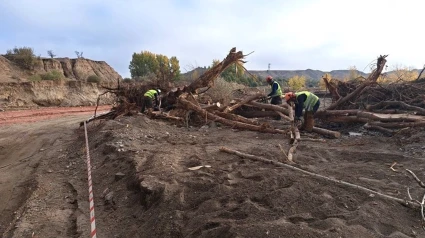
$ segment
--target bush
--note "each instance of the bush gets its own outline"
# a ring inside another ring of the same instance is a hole
[[[96,83],[100,83],[101,80],[100,77],[99,77],[96,75],[91,75],[87,78],[87,82]]]
[[[303,88],[305,88],[306,84],[306,80],[305,76],[303,76],[295,75],[289,79],[287,83],[290,88],[295,91],[299,90]]]
[[[44,80],[60,80],[64,77],[63,76],[59,71],[55,70],[42,74],[40,74],[41,79]]]
[[[214,81],[214,85],[205,93],[209,96],[210,96],[214,103],[215,102],[219,102],[223,104],[230,102],[233,99],[232,94],[234,90],[245,88],[245,87],[246,86],[235,83],[226,81],[226,80],[220,77]]]
[[[28,47],[15,47],[15,48],[7,50],[6,56],[11,60],[17,64],[20,68],[31,70],[37,62],[37,59],[32,48]]]
[[[42,79],[40,75],[38,74],[37,74],[30,76],[28,79],[28,80],[33,82],[37,81],[41,81]]]
[[[131,78],[124,78],[123,81],[125,83],[129,83],[133,81]]]

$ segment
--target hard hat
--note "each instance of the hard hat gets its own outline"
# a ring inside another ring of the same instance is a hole
[[[284,96],[286,101],[288,101],[292,98],[295,98],[295,94],[292,92],[288,92],[287,94],[286,92]]]
[[[158,94],[162,93],[161,92],[161,90],[159,89],[157,89]]]
[[[270,76],[267,76],[266,80],[267,82],[271,82],[273,78],[271,77],[273,76],[268,75]]]

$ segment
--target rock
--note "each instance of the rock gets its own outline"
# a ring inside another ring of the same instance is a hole
[[[104,198],[104,202],[105,204],[109,204],[113,205],[115,204],[114,199],[114,194],[112,190],[111,192],[107,193]]]
[[[120,172],[119,172],[115,174],[115,181],[118,181],[124,177],[125,177],[125,174]]]
[[[141,190],[141,204],[147,208],[151,207],[154,204],[160,201],[164,193],[165,187],[166,186],[162,183],[156,178],[152,176],[147,176],[143,178],[141,178],[140,186]]]

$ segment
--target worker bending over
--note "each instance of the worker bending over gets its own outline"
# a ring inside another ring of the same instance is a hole
[[[285,99],[287,103],[294,102],[295,104],[295,125],[299,126],[309,132],[311,132],[314,126],[314,115],[317,111],[320,105],[319,97],[312,93],[307,91],[295,92],[297,93],[289,92],[285,94]],[[304,119],[304,124],[301,119],[303,110],[305,108]]]
[[[159,101],[161,90],[159,89],[150,89],[152,90],[148,90],[144,95],[144,101],[141,111],[143,114],[146,108],[148,109],[148,111],[152,111],[152,109],[158,109],[159,111]],[[155,101],[155,105],[153,105],[153,101]]]

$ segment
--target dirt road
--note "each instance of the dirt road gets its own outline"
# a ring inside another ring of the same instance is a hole
[[[70,233],[75,226],[75,221],[68,219],[76,207],[73,187],[67,181],[67,171],[70,167],[66,158],[73,143],[77,140],[75,132],[79,126],[78,122],[86,119],[93,115],[94,107],[79,107],[77,108],[51,108],[36,110],[29,110],[0,112],[0,231],[1,237],[18,237],[31,237],[33,231],[30,227],[36,224],[31,220],[31,213],[38,214],[45,212],[56,211],[49,214],[51,222],[41,219],[39,223],[45,222],[45,237],[71,237],[65,234],[57,236],[56,229],[63,231],[64,226],[69,228]],[[108,105],[97,108],[99,113],[110,110]],[[20,216],[25,213],[25,220]],[[54,209],[60,206],[59,212]]]

